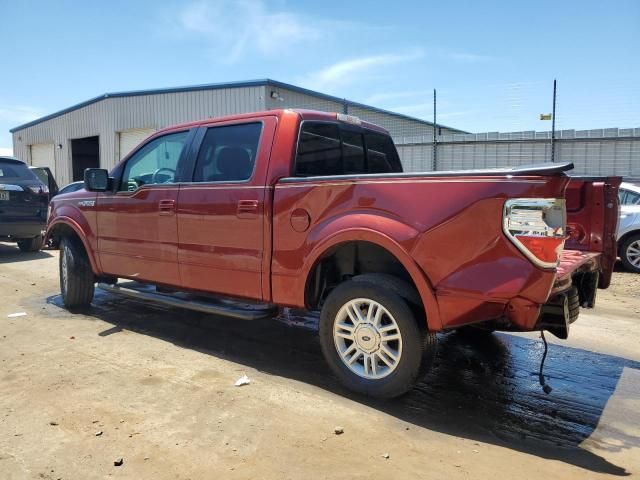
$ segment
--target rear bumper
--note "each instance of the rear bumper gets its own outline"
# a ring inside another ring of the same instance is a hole
[[[538,304],[519,298],[510,301],[506,310],[506,316],[514,329],[524,331],[547,330],[560,338],[568,338],[569,325],[577,320],[580,307],[591,308],[595,305],[596,294],[600,275],[602,257],[600,253],[565,250],[562,255],[557,271],[555,280],[546,303]]]
[[[28,238],[32,238],[41,234],[46,227],[46,223],[41,221],[33,222],[4,222],[0,221],[0,237],[10,237],[13,239]]]

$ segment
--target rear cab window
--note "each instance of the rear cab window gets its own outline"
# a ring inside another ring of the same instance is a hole
[[[300,129],[294,172],[296,176],[302,177],[311,176],[326,176],[383,173],[397,173],[403,171],[397,151],[390,136],[361,127],[334,122],[304,121]]]

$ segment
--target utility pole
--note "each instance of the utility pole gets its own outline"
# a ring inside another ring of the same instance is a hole
[[[556,100],[557,84],[556,79],[554,79],[553,86],[553,98],[552,117],[552,121],[551,144],[551,162],[555,162],[555,134],[556,112]]]
[[[437,134],[436,111],[436,88],[433,91],[433,170],[436,171],[437,169]]]

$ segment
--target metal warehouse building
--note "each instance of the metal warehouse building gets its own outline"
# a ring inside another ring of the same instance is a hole
[[[82,178],[84,169],[90,167],[111,168],[149,134],[169,125],[218,116],[282,108],[299,108],[348,113],[386,128],[393,136],[406,171],[422,171],[496,167],[550,161],[550,132],[471,133],[438,124],[436,149],[433,145],[433,123],[272,80],[263,80],[106,94],[12,129],[14,155],[34,165],[51,167],[61,185]],[[640,128],[612,129],[556,131],[556,161],[572,161],[577,166],[573,173],[592,175],[617,175],[640,178]]]
[[[433,124],[422,120],[357,103],[272,80],[265,80],[106,94],[12,129],[14,155],[34,165],[50,167],[61,185],[82,178],[84,168],[95,167],[111,168],[142,140],[154,131],[169,125],[212,117],[280,108],[302,108],[349,113],[387,128],[395,138],[433,136]],[[441,126],[439,134],[466,133],[457,129]]]

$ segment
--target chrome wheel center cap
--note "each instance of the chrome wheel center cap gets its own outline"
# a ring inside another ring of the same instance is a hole
[[[374,327],[370,325],[359,325],[356,329],[354,333],[355,341],[359,348],[365,352],[370,353],[378,350],[380,345],[380,336]]]

